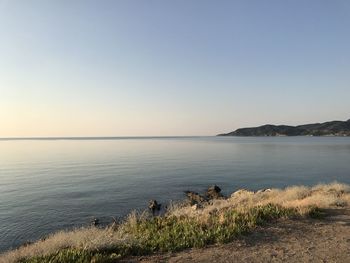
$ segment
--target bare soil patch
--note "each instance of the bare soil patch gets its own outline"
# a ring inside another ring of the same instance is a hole
[[[302,262],[350,262],[350,209],[327,209],[325,219],[309,219],[281,220],[256,229],[251,233],[240,237],[228,244],[212,246],[201,249],[192,249],[177,253],[163,254],[145,257],[133,257],[123,260],[123,262],[212,262]]]

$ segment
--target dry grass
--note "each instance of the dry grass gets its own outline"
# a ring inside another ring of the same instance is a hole
[[[62,231],[54,234],[45,239],[6,253],[0,256],[0,262],[10,263],[33,257],[51,255],[65,249],[75,249],[81,251],[101,251],[112,250],[126,245],[141,248],[143,244],[155,246],[144,250],[147,251],[157,251],[163,246],[164,250],[172,250],[172,245],[177,249],[196,244],[195,236],[189,237],[192,243],[186,244],[168,244],[170,239],[165,239],[164,244],[153,238],[151,230],[155,231],[166,222],[166,233],[158,238],[176,234],[174,231],[193,231],[187,235],[198,234],[191,229],[210,229],[214,217],[216,226],[228,224],[228,218],[237,218],[237,214],[232,213],[250,214],[257,207],[266,207],[271,210],[270,204],[286,209],[293,209],[300,215],[305,215],[314,207],[322,208],[341,207],[350,206],[350,186],[338,183],[331,184],[320,184],[313,187],[295,186],[282,189],[270,189],[266,191],[254,192],[246,190],[235,191],[228,199],[216,200],[199,208],[177,204],[173,204],[165,216],[166,220],[160,219],[155,221],[145,214],[131,213],[124,223],[101,229],[94,227],[77,229],[73,231]],[[219,239],[213,233],[212,240],[216,243]],[[148,243],[144,243],[144,232],[148,237]],[[199,245],[205,245],[207,241],[203,240]],[[250,225],[254,227],[255,221]],[[263,212],[268,211],[264,208]]]
[[[255,192],[243,189],[237,191],[231,194],[230,198],[219,200],[214,200],[211,204],[206,206],[201,209],[195,209],[195,207],[185,206],[174,207],[169,213],[176,216],[185,216],[198,218],[198,220],[206,220],[210,214],[233,208],[239,211],[244,211],[252,207],[270,204],[280,205],[287,208],[295,208],[301,214],[305,214],[313,207],[324,208],[348,206],[350,203],[350,186],[345,184],[335,182],[330,184],[319,184],[313,187],[297,186],[293,186],[282,189],[268,189],[265,191],[259,191]]]
[[[63,249],[70,248],[95,251],[107,249],[113,247],[117,244],[129,242],[126,235],[120,236],[121,233],[110,227],[109,228],[101,229],[94,227],[87,228],[82,228],[71,231],[61,231],[51,235],[45,239],[36,242],[32,244],[21,247],[18,249],[5,253],[0,259],[0,263],[16,262],[23,258],[33,257],[40,255],[48,255]]]

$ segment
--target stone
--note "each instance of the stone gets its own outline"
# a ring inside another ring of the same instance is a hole
[[[161,206],[161,204],[160,204],[155,200],[150,200],[149,203],[148,207],[154,216],[158,211],[159,213]]]
[[[100,222],[98,218],[94,218],[91,222],[91,225],[93,226],[97,226],[101,223]]]
[[[246,189],[240,189],[231,194],[231,197],[236,197],[243,194],[253,194],[255,193]]]
[[[261,193],[270,192],[273,190],[269,188],[265,188],[267,189],[261,189],[256,192],[257,194]]]
[[[191,209],[195,211],[196,210],[198,210],[198,204],[195,204],[191,206]]]
[[[209,187],[206,193],[206,197],[209,199],[218,199],[223,198],[223,195],[221,193],[221,188],[216,185],[212,185],[214,186]]]
[[[199,204],[207,201],[205,197],[204,197],[198,193],[190,191],[185,191],[185,193],[189,200],[191,205]]]

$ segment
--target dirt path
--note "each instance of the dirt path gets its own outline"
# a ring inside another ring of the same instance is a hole
[[[217,262],[305,262],[350,262],[350,209],[335,209],[327,211],[328,216],[322,220],[309,219],[307,220],[288,220],[280,221],[258,229],[249,235],[241,237],[229,244],[217,246],[213,246],[203,249],[193,249],[178,253],[126,259],[124,262],[206,262],[212,263]]]

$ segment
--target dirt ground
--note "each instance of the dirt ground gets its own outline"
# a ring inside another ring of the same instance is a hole
[[[201,249],[192,249],[177,253],[158,255],[143,257],[135,257],[126,259],[122,262],[181,262],[208,262],[212,263],[217,262],[221,263],[226,262],[333,262],[350,262],[350,209],[334,209],[327,211],[327,217],[321,220],[314,219],[282,220],[257,229],[251,233],[238,238],[230,244],[212,246]]]

